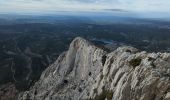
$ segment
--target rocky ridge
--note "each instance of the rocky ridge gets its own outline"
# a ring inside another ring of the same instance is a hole
[[[119,47],[114,52],[109,53],[102,49],[94,45],[86,40],[82,38],[78,37],[78,38],[74,39],[70,46],[69,50],[60,55],[57,61],[55,62],[43,72],[39,81],[28,91],[21,93],[18,98],[20,100],[25,100],[29,99],[34,100],[170,100],[170,53],[148,53],[144,51],[140,51],[132,47],[127,46]]]

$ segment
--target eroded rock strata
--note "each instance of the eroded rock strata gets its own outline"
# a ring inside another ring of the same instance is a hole
[[[170,100],[170,53],[148,53],[144,51],[140,51],[132,47],[126,46],[117,48],[114,52],[108,53],[102,49],[97,47],[83,38],[77,37],[79,38],[74,39],[70,46],[69,50],[60,55],[57,61],[55,62],[43,72],[40,79],[30,90],[20,94],[18,98],[20,100],[25,100],[29,99],[34,100]]]

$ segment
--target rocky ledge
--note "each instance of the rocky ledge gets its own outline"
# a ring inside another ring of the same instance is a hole
[[[170,53],[148,53],[144,51],[140,51],[132,47],[126,46],[117,48],[114,52],[108,53],[103,49],[97,47],[83,38],[77,37],[79,38],[74,39],[70,46],[69,50],[60,55],[57,61],[55,62],[43,72],[39,81],[28,91],[21,93],[18,98],[20,100],[170,100]]]

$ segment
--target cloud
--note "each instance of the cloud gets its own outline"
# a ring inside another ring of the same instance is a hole
[[[0,12],[14,12],[12,13],[19,12],[30,12],[28,13],[37,12],[42,12],[40,13],[46,12],[50,12],[67,10],[76,11],[98,10],[107,9],[122,9],[132,11],[143,11],[147,12],[151,11],[160,12],[169,12],[170,10],[170,1],[168,0],[128,0],[0,0]]]

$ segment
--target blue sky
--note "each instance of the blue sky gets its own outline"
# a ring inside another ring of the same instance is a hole
[[[1,13],[5,12],[20,13],[37,13],[37,12],[41,13],[46,12],[65,11],[99,11],[105,9],[122,9],[128,11],[147,12],[170,12],[170,0],[0,0],[0,11]]]

